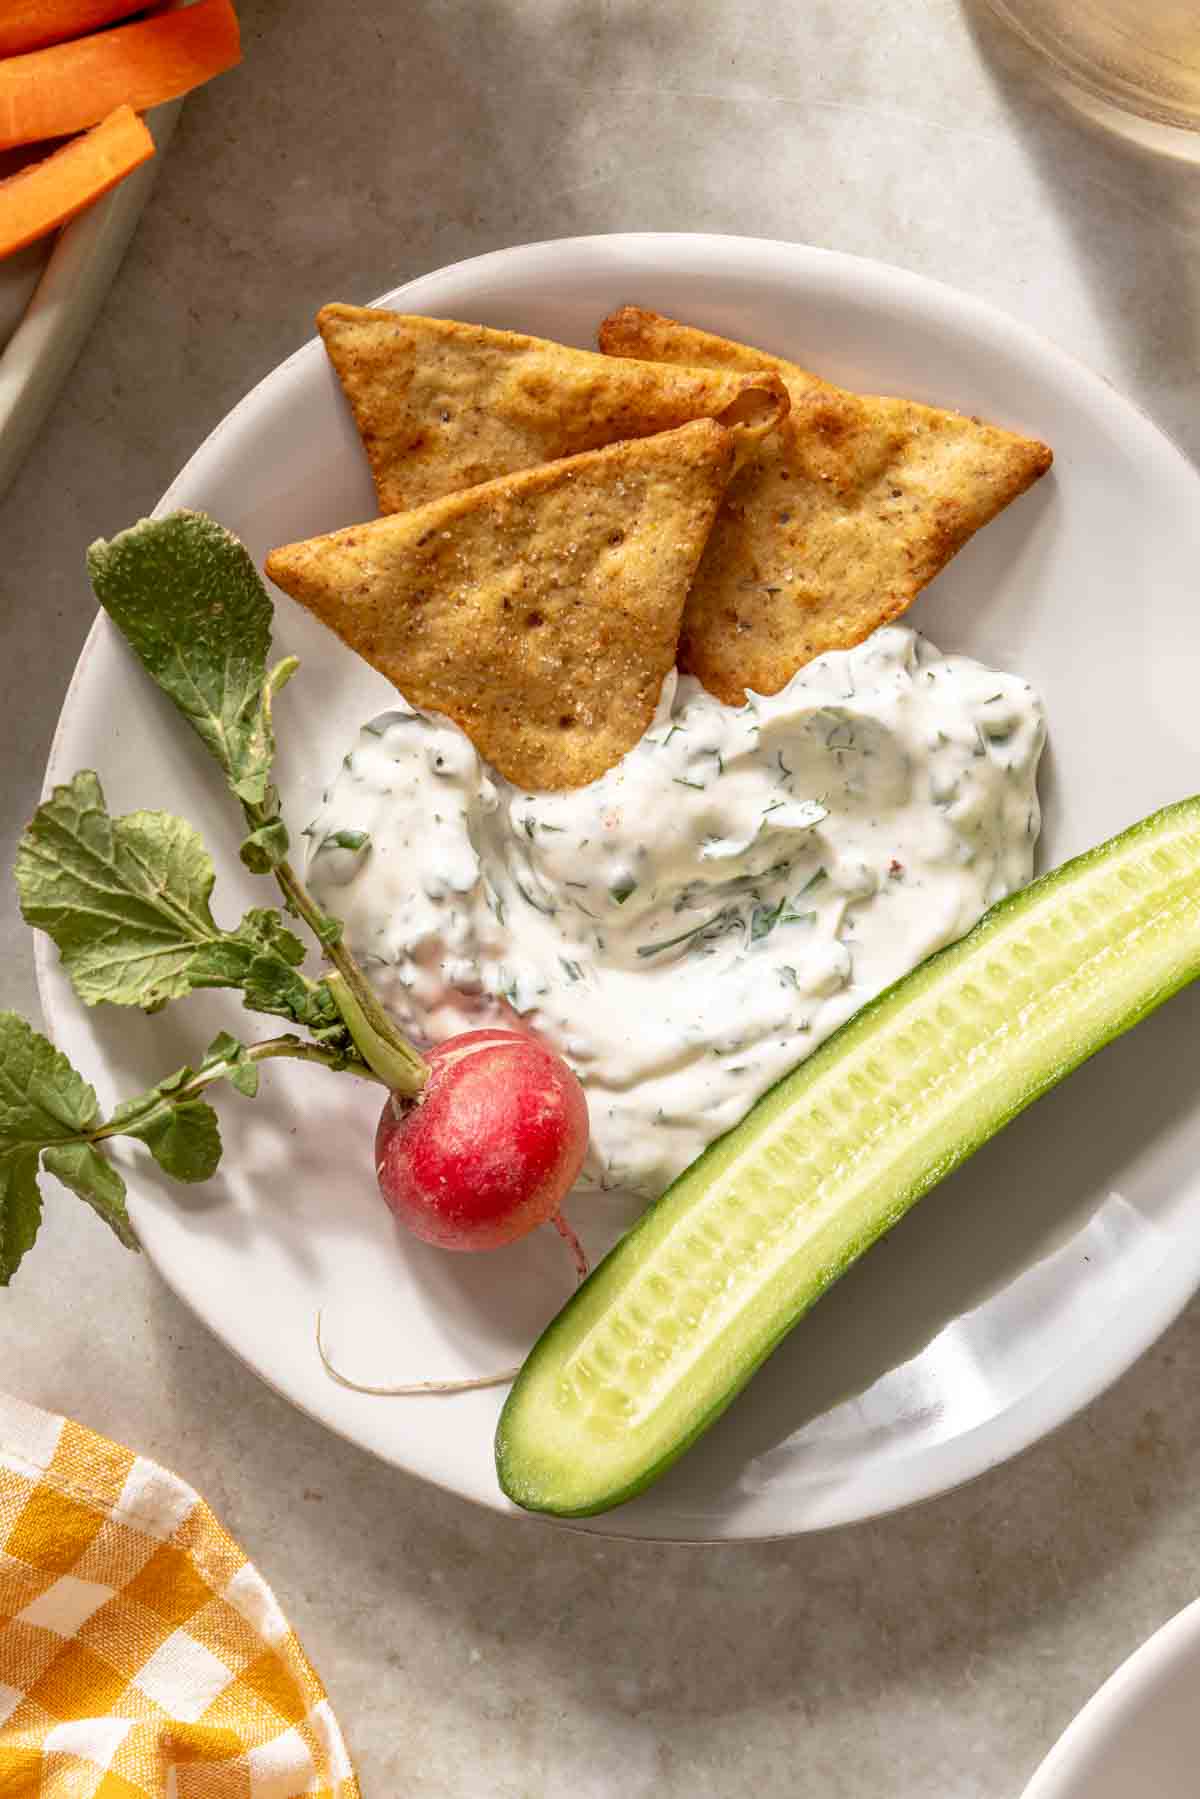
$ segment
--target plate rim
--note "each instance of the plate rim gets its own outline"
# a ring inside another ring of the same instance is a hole
[[[1170,1326],[1200,1287],[1200,1237],[1185,1256],[1176,1240],[1166,1248],[1163,1264],[1142,1282],[1136,1323],[1124,1314],[1077,1348],[1068,1361],[1003,1409],[956,1436],[890,1461],[886,1494],[864,1504],[860,1489],[839,1483],[837,1493],[853,1492],[857,1503],[824,1507],[809,1488],[805,1503],[814,1515],[780,1529],[734,1528],[723,1534],[688,1535],[628,1522],[622,1509],[593,1519],[566,1520],[525,1513],[502,1497],[474,1493],[406,1464],[363,1439],[348,1421],[333,1418],[282,1387],[202,1314],[148,1250],[148,1259],[166,1286],[229,1352],[298,1411],[409,1476],[490,1512],[604,1538],[707,1546],[785,1540],[868,1521],[944,1496],[1038,1444],[1108,1390]],[[626,246],[644,255],[652,247],[686,246],[712,256],[774,255],[830,270],[847,269],[869,287],[882,283],[951,310],[961,322],[975,320],[1027,361],[1032,350],[1046,368],[1066,369],[1094,400],[1152,436],[1190,486],[1200,484],[1200,472],[1166,430],[1083,359],[997,305],[933,277],[867,256],[792,241],[723,233],[639,231],[541,239],[455,260],[388,289],[369,304],[389,307],[415,294],[424,286],[470,272],[477,277],[500,271],[515,261]],[[311,335],[256,382],[201,440],[149,515],[156,518],[180,504],[178,495],[219,451],[228,433],[303,361],[320,355],[320,339]],[[64,744],[92,658],[111,625],[98,610],[67,687],[48,753],[43,793],[62,777]],[[58,1023],[53,973],[58,957],[42,933],[35,935],[34,961],[39,1000],[52,1037]],[[983,1434],[990,1440],[986,1452],[964,1453]]]
[[[1067,1799],[1100,1751],[1111,1744],[1111,1738],[1135,1717],[1164,1676],[1168,1676],[1189,1653],[1194,1657],[1200,1652],[1200,1597],[1169,1617],[1117,1664],[1074,1715],[1022,1791],[1021,1799]]]

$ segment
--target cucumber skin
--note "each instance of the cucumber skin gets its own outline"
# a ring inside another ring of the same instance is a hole
[[[871,1026],[871,1019],[905,987],[928,984],[946,958],[963,959],[998,930],[1014,911],[1021,911],[1103,859],[1116,844],[1131,845],[1141,836],[1154,838],[1169,821],[1192,814],[1200,829],[1200,795],[1164,807],[1112,838],[1084,852],[995,904],[966,936],[943,948],[868,1002],[808,1058],[767,1091],[740,1122],[706,1148],[614,1246],[536,1340],[511,1390],[498,1422],[495,1441],[497,1476],[503,1493],[525,1510],[568,1518],[594,1516],[633,1499],[660,1478],[719,1418],[784,1338],[831,1286],[930,1189],[952,1173],[1011,1121],[1091,1057],[1124,1034],[1200,975],[1200,958],[1178,978],[1153,991],[1102,1036],[1085,1040],[1074,1053],[1043,1071],[1043,1077],[1021,1092],[990,1129],[961,1141],[950,1154],[933,1163],[895,1201],[806,1293],[759,1353],[748,1358],[737,1376],[689,1431],[675,1440],[661,1457],[625,1485],[577,1507],[534,1498],[521,1474],[522,1451],[510,1439],[508,1427],[532,1364],[571,1326],[572,1314],[589,1285],[618,1257],[632,1251],[640,1234],[683,1183],[693,1184],[702,1174],[706,1163],[750,1125],[757,1111],[790,1082],[807,1074]]]

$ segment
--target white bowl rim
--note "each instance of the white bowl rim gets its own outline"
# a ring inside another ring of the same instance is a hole
[[[1125,1659],[1095,1692],[1061,1735],[1024,1790],[1021,1799],[1080,1799],[1074,1783],[1119,1735],[1174,1666],[1200,1648],[1200,1598],[1172,1617]]]

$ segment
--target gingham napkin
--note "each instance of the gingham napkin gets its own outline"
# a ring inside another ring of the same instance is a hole
[[[359,1792],[342,1736],[322,1688],[266,1583],[192,1488],[161,1467],[69,1421],[0,1394],[0,1799],[324,1799],[358,1799]]]

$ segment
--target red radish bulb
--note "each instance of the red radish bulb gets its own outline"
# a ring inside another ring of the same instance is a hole
[[[531,1036],[504,1029],[480,1029],[446,1040],[426,1056],[430,1074],[416,1099],[392,1093],[385,1103],[376,1136],[375,1159],[380,1190],[392,1211],[417,1237],[444,1248],[462,1251],[489,1249],[511,1243],[551,1219],[573,1241],[556,1214],[579,1173],[587,1148],[589,1124],[585,1097],[578,1079],[561,1058]]]

